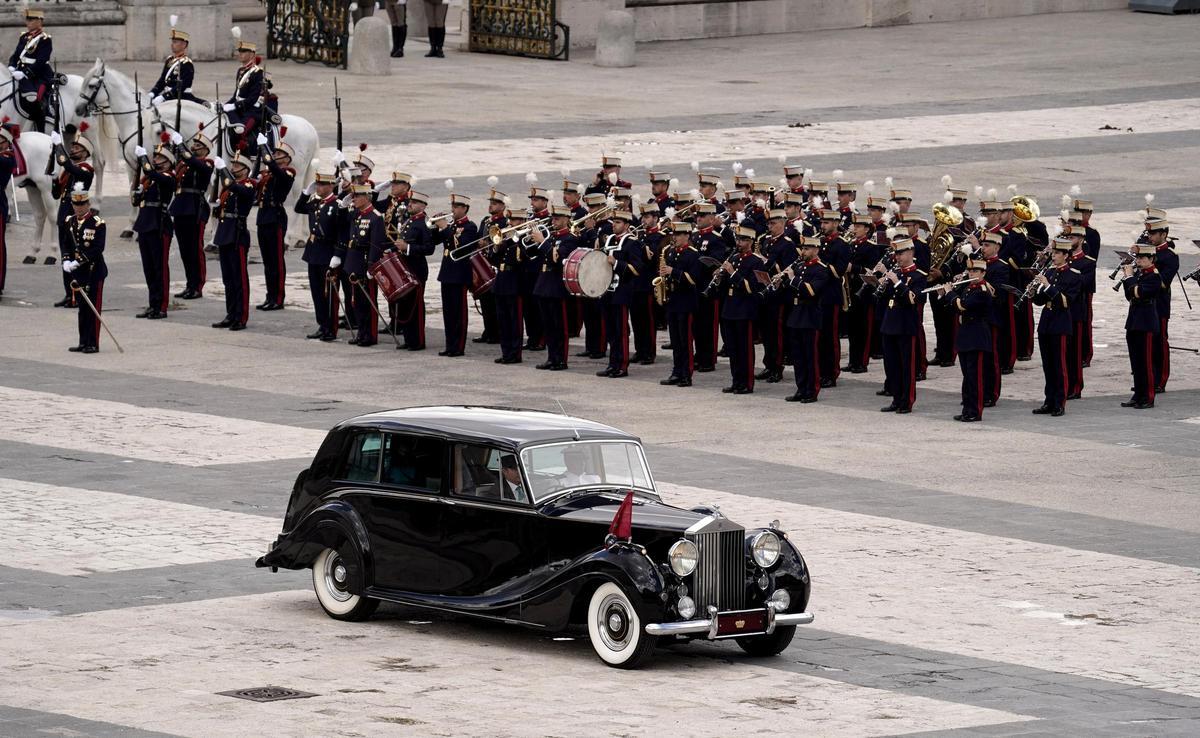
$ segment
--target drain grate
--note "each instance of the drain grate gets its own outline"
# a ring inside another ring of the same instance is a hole
[[[216,694],[257,702],[269,702],[313,697],[317,694],[276,686],[260,687],[220,692]]]

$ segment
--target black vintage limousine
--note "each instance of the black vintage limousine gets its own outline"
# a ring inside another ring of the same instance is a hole
[[[639,439],[611,427],[582,419],[536,411],[481,407],[420,407],[376,413],[349,419],[330,430],[311,465],[296,478],[280,535],[257,566],[311,570],[317,599],[331,618],[365,620],[382,601],[478,616],[555,632],[585,625],[596,654],[608,665],[632,669],[647,660],[659,639],[733,639],[751,655],[776,655],[790,644],[797,625],[809,623],[810,578],[804,559],[777,525],[746,530],[714,508],[680,509],[660,501]],[[627,540],[609,530],[625,498],[632,499],[631,531]]]

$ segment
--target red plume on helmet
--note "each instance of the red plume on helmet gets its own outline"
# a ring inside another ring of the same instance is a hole
[[[89,130],[91,125],[86,121],[81,121],[78,128],[78,132],[81,134]]]
[[[257,55],[256,54],[255,60],[255,64],[257,65],[261,65],[263,60],[261,56]]]
[[[609,530],[609,534],[620,540],[630,540],[632,533],[632,520],[633,492],[629,491],[618,508],[610,525]]]
[[[288,130],[287,126],[280,126],[279,131],[279,137],[282,138],[286,136]]]
[[[367,150],[368,146],[365,142],[359,144],[359,148],[360,152]]]
[[[159,137],[161,142],[165,144],[170,141],[170,136],[169,132],[164,129],[160,133]]]
[[[205,125],[203,121],[202,121],[197,124],[198,132],[202,132],[204,129]]]

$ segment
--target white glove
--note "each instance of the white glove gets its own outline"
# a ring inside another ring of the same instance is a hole
[[[226,162],[219,155],[214,158],[214,164],[215,168],[219,170],[226,168]]]
[[[26,78],[26,76],[24,72],[17,70],[12,72],[12,75],[15,80],[20,81]]]
[[[8,66],[7,68],[10,73],[10,74],[16,71],[15,67],[13,66]]]
[[[391,187],[391,180],[378,183],[375,188],[375,192],[380,193]]]
[[[232,112],[236,110],[236,105],[232,103],[224,103],[221,109],[225,112]]]
[[[57,131],[52,131],[50,134],[50,138],[53,145],[56,146],[60,145],[64,142],[61,136]]]
[[[152,100],[152,104],[156,106],[165,103],[165,98],[161,95],[156,95]]]
[[[260,147],[268,145],[268,141],[267,137],[263,133],[259,133],[256,138],[256,145]]]
[[[147,156],[147,151],[144,147],[140,146],[135,146],[135,156],[139,158]]]
[[[170,140],[172,144],[177,146],[182,144],[184,139],[181,134],[177,131],[173,131],[170,135]]]
[[[338,268],[342,264],[342,260],[338,256],[333,256],[330,261],[329,267],[334,269]]]
[[[316,185],[315,181],[309,184],[303,191],[303,195],[310,196],[315,192]]]
[[[62,267],[65,273],[71,273],[75,271],[79,266],[79,262],[72,260],[67,260],[62,262]]]
[[[340,164],[346,161],[345,156],[340,150],[335,150],[332,158],[335,164],[335,165]]]

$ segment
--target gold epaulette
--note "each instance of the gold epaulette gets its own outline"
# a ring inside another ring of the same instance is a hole
[[[97,216],[94,220],[95,220],[95,226],[98,226],[105,225],[105,221],[101,218]]]
[[[928,273],[919,268],[915,270],[923,276],[928,276]]]
[[[1075,273],[1077,274],[1081,274],[1081,272],[1077,269],[1071,266],[1070,271]]]

